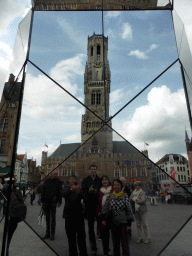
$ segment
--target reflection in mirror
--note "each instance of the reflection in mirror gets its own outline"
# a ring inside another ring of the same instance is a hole
[[[184,141],[185,130],[182,124],[185,123],[188,131],[189,131],[189,123],[187,113],[186,102],[180,70],[180,66],[178,63],[173,66],[132,102],[120,113],[116,117],[112,119],[113,128],[122,135],[130,142],[139,149],[143,148],[145,142],[150,144],[150,159],[155,162],[164,155],[170,152],[174,153],[178,153],[186,155],[186,147]]]
[[[191,248],[189,239],[188,239],[190,236],[192,225],[192,219],[191,221],[192,216],[191,215],[187,221],[186,221],[185,225],[183,225],[174,238],[172,242],[171,240],[169,245],[168,243],[168,245],[160,255],[163,256],[173,256],[177,254],[179,251],[180,255],[190,255],[191,251]]]
[[[171,7],[172,1],[168,0],[152,0],[144,1],[146,0],[137,1],[133,0],[127,1],[128,2],[116,0],[108,2],[109,1],[105,0],[101,2],[95,0],[93,1],[89,1],[91,0],[73,2],[69,3],[64,1],[60,1],[60,2],[53,0],[50,1],[46,0],[42,3],[43,2],[38,0],[36,1],[35,10],[38,11],[54,11],[59,10],[57,11],[77,10],[75,11],[82,10],[132,10],[141,9],[143,10],[158,9],[162,8],[171,9]],[[31,1],[34,3],[35,1],[36,0]]]
[[[108,36],[108,58],[111,76],[110,109],[110,115],[112,116],[128,102],[167,67],[178,58],[175,43],[174,33],[172,23],[171,13],[168,11],[162,12],[158,11],[144,12],[118,12],[105,12],[104,15],[105,35]]]
[[[16,76],[19,72],[24,64],[24,63],[26,60],[26,56],[28,48],[28,42],[29,38],[30,28],[31,17],[32,11],[30,10],[24,18],[19,25],[16,38],[11,60],[9,68],[9,74],[11,73],[15,75]]]

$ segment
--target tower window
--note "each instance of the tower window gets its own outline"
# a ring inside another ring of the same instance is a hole
[[[98,105],[101,104],[101,93],[99,92],[97,92],[96,104]]]
[[[0,132],[6,132],[7,131],[8,123],[8,119],[7,119],[3,118],[5,119],[0,119]]]
[[[95,92],[92,92],[91,97],[91,105],[94,105],[95,103]]]
[[[91,56],[93,56],[93,47],[91,47]]]
[[[5,139],[1,139],[0,142],[0,154],[3,154],[4,149]]]
[[[98,45],[97,48],[97,55],[100,55],[100,45]]]

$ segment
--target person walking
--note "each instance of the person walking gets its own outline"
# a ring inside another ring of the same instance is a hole
[[[31,188],[29,194],[30,192],[30,202],[32,206],[33,204],[33,202],[35,198],[35,189],[33,188]]]
[[[83,209],[81,201],[83,198],[83,194],[81,190],[77,184],[77,180],[76,176],[73,175],[69,177],[68,185],[64,187],[63,196],[65,199],[65,204],[63,212],[63,218],[65,218],[65,228],[68,239],[69,249],[69,255],[72,256],[78,256],[77,247],[77,243],[80,252],[80,256],[88,256],[87,252],[86,243],[86,236],[85,231],[84,216]]]
[[[96,239],[95,235],[94,226],[96,215],[96,211],[98,199],[98,193],[100,186],[100,179],[97,174],[97,167],[95,164],[91,164],[89,168],[90,172],[89,176],[84,179],[82,183],[82,191],[84,195],[85,209],[85,210],[87,214],[88,225],[89,235],[89,240],[91,248],[91,254],[92,256],[96,256],[97,254],[97,250]]]
[[[104,205],[102,209],[102,215],[105,216],[109,210],[110,209],[111,209],[112,217],[112,222],[111,227],[113,246],[113,252],[114,256],[120,256],[120,242],[122,246],[123,256],[130,256],[129,243],[128,231],[130,228],[131,224],[130,223],[135,220],[134,219],[132,210],[128,197],[124,194],[122,189],[123,187],[121,180],[117,179],[116,178],[113,182],[113,190],[114,190],[110,197],[108,196]],[[104,219],[103,224],[104,225],[108,224],[107,223]]]
[[[55,239],[56,219],[56,206],[60,207],[62,202],[62,187],[61,182],[57,177],[57,171],[55,170],[51,173],[51,177],[47,178],[44,182],[42,190],[42,195],[41,199],[42,207],[46,215],[46,233],[44,237],[42,238],[45,239],[50,238],[50,240],[54,240]]]
[[[45,182],[41,181],[40,184],[38,184],[36,191],[38,195],[38,200],[37,202],[40,206],[41,204],[41,196],[43,187],[43,183]]]
[[[149,194],[151,197],[151,205],[153,205],[157,206],[156,197],[156,193],[154,188],[152,184],[151,190],[150,188],[149,193]]]
[[[138,244],[142,242],[142,226],[144,231],[146,239],[144,243],[145,244],[147,244],[151,242],[149,229],[147,221],[147,212],[146,197],[145,193],[142,189],[142,183],[139,181],[135,181],[134,186],[135,184],[135,189],[132,193],[130,197],[130,201],[131,199],[135,204],[135,217],[136,225],[139,237],[137,241],[135,242]]]
[[[11,186],[11,198],[9,210],[9,221],[8,228],[7,243],[7,247],[6,256],[9,256],[9,249],[12,238],[14,233],[17,228],[18,224],[21,220],[19,216],[16,215],[15,210],[15,205],[21,204],[25,204],[24,203],[21,192],[20,191],[16,189],[14,182],[15,183],[14,177],[11,182],[10,179],[11,178],[6,178],[8,186]]]
[[[101,182],[100,189],[98,193],[97,213],[98,217],[98,228],[99,234],[101,234],[102,243],[103,249],[103,253],[105,256],[109,256],[110,255],[109,252],[110,251],[109,246],[110,228],[108,225],[104,225],[102,224],[102,220],[100,217],[100,213],[101,215],[102,208],[105,203],[107,196],[113,192],[113,191],[110,180],[109,180],[108,176],[104,175],[101,178]]]

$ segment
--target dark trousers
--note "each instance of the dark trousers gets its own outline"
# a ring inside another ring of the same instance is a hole
[[[53,235],[55,234],[56,222],[56,203],[43,203],[43,209],[46,215],[46,234],[49,235]]]
[[[109,251],[109,241],[110,233],[109,226],[105,225],[102,224],[102,220],[98,220],[98,230],[102,240],[103,252],[103,254],[107,254]]]
[[[8,233],[7,244],[7,254],[5,255],[8,255],[9,248],[11,241],[13,235],[17,227],[19,220],[19,218],[15,217],[10,217],[8,229]]]
[[[96,239],[95,234],[94,227],[95,219],[96,215],[95,212],[88,212],[88,218],[87,216],[88,224],[89,237],[90,247],[91,245],[91,250],[96,251],[97,251]]]
[[[128,233],[127,229],[127,225],[122,224],[118,225],[114,225],[113,223],[111,230],[112,234],[113,248],[113,252],[114,256],[120,256],[120,244],[121,242],[123,252],[123,256],[130,256],[129,247]]]
[[[86,239],[85,228],[83,214],[82,216],[74,218],[69,217],[65,218],[65,228],[68,239],[69,251],[69,256],[78,256],[77,245],[78,243],[78,247],[80,252],[80,256],[87,256]]]

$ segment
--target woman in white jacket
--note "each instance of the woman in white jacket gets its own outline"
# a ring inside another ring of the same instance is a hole
[[[142,184],[140,181],[136,181],[134,184],[135,188],[130,197],[130,201],[131,200],[135,202],[135,217],[136,225],[138,232],[139,237],[137,241],[135,242],[138,244],[142,242],[142,225],[145,235],[146,239],[144,243],[147,244],[151,242],[149,228],[147,222],[147,212],[146,197],[145,193],[142,189]]]

